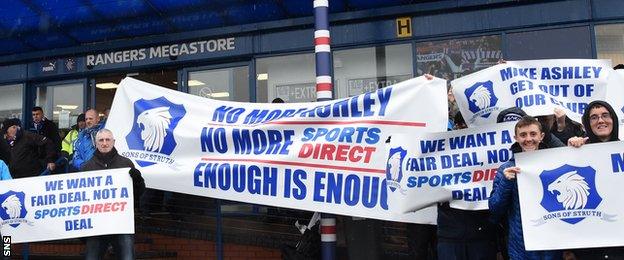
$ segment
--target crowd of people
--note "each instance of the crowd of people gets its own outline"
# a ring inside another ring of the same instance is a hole
[[[624,259],[624,247],[598,248],[557,251],[526,251],[524,244],[518,190],[516,178],[522,171],[513,158],[498,169],[488,203],[489,210],[471,211],[451,208],[448,202],[439,204],[437,226],[409,224],[408,229],[408,244],[416,259]],[[90,109],[77,117],[76,123],[62,139],[57,125],[45,116],[42,107],[33,107],[32,112],[32,122],[24,126],[16,117],[2,121],[0,148],[0,180],[5,180],[51,174],[129,167],[137,202],[146,188],[140,173],[130,160],[117,153],[113,131],[104,128],[105,117],[101,119],[97,110]],[[611,105],[603,101],[594,101],[588,105],[582,117],[582,125],[569,119],[562,110],[556,109],[552,115],[532,117],[519,108],[513,107],[501,111],[496,122],[516,121],[514,132],[514,142],[510,149],[514,154],[565,146],[578,147],[591,143],[618,141],[618,117]],[[87,249],[86,254],[87,259],[99,259],[110,243],[114,245],[117,257],[123,259],[134,259],[133,235],[120,234],[86,238]],[[459,112],[454,112],[449,121],[449,130],[466,128],[466,123]],[[449,90],[449,101],[453,98]]]
[[[62,139],[56,123],[46,117],[42,108],[37,106],[32,108],[32,122],[24,126],[18,118],[5,119],[2,123],[0,136],[4,139],[0,142],[0,180],[6,180],[38,176],[42,175],[130,167],[129,176],[132,177],[135,205],[139,205],[138,201],[146,188],[141,174],[134,166],[130,160],[118,154],[114,146],[115,140],[112,132],[104,127],[106,117],[100,119],[99,113],[94,109],[90,109],[77,117],[77,122]],[[125,234],[99,236],[86,238],[86,259],[101,259],[110,244],[114,247],[117,259],[134,259],[134,240],[133,235]]]

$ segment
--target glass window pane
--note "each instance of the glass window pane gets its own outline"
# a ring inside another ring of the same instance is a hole
[[[624,64],[624,24],[612,24],[610,25],[601,25],[595,27],[597,56],[600,59],[611,59],[614,66],[618,64]]]
[[[58,125],[59,129],[68,129],[75,123],[78,116],[80,114],[84,111],[84,100],[83,95],[84,87],[82,83],[70,83],[72,84],[53,85],[49,85],[45,87],[41,87],[37,89],[37,94],[36,105],[42,107],[44,111],[44,115],[49,119],[53,120]]]
[[[341,98],[353,96],[368,92],[412,78],[413,70],[411,44],[401,44],[399,45],[394,45],[363,48],[339,51],[334,52],[334,57],[333,61],[334,69],[334,97]]]
[[[0,121],[4,118],[21,118],[22,114],[22,96],[23,85],[21,84],[12,85],[0,86]]]
[[[469,74],[496,64],[502,57],[502,51],[501,38],[498,34],[493,36],[487,36],[429,42],[417,43],[417,74],[420,75],[427,73],[450,81],[463,75]]]
[[[487,36],[427,42],[417,43],[417,76],[427,73],[437,77],[447,79],[448,89],[452,80],[460,77],[497,64],[498,60],[502,58],[502,41],[499,35]],[[448,115],[451,120],[459,110],[456,103],[453,95],[449,94],[448,98],[449,104]]]
[[[294,55],[274,57],[258,59],[256,62],[256,72],[257,102],[268,102],[272,101],[276,98],[280,98],[288,103],[305,102],[312,102],[316,101],[316,92],[315,59],[314,54],[299,54]]]
[[[248,66],[238,67],[191,72],[189,74],[189,81],[187,82],[189,87],[189,93],[191,94],[214,99],[229,101],[249,102],[249,81]]]

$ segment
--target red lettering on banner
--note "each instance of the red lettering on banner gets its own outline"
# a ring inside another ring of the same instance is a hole
[[[127,202],[109,202],[105,203],[101,203],[88,205],[83,205],[81,208],[81,214],[87,214],[104,213],[111,212],[124,211],[126,206]]]
[[[489,181],[494,180],[495,176],[496,176],[497,168],[492,168],[494,169],[486,169],[485,171],[481,170],[477,170],[473,172],[472,182]]]
[[[298,155],[299,158],[308,158],[339,161],[360,162],[369,163],[373,152],[377,151],[375,147],[365,147],[357,145],[352,146],[343,144],[339,145],[324,143],[326,144],[316,144],[304,143],[301,148]]]

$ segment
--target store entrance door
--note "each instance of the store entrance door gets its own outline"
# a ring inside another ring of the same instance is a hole
[[[42,108],[44,112],[44,116],[58,125],[61,138],[65,135],[76,122],[78,115],[84,112],[86,105],[85,101],[86,97],[85,91],[87,83],[86,79],[68,81],[44,83],[36,86],[36,92],[34,105]],[[32,127],[32,118],[26,116],[27,121],[24,125],[28,127]],[[29,115],[31,107],[27,109]]]

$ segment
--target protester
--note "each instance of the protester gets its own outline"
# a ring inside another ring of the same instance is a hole
[[[619,141],[618,134],[618,117],[611,105],[603,101],[592,101],[587,107],[582,117],[582,121],[584,126],[587,137],[573,137],[568,140],[568,146],[579,147],[585,144]],[[577,259],[581,260],[590,259],[624,259],[624,247],[612,247],[610,248],[594,248],[573,250],[573,252]]]
[[[516,179],[516,175],[521,173],[521,169],[515,166],[515,161],[513,158],[498,169],[493,186],[493,190],[488,202],[492,221],[496,223],[501,222],[506,215],[509,230],[508,241],[508,252],[510,259],[561,259],[561,252],[557,251],[527,251],[524,245],[518,190]],[[541,125],[535,118],[528,116],[524,116],[516,124],[514,138],[516,142],[511,146],[511,150],[514,154],[522,152],[529,152],[541,149],[547,148],[546,144],[541,141],[544,139],[544,133]]]
[[[438,204],[437,231],[437,253],[438,259],[444,260],[445,259],[466,260],[471,259],[496,259],[497,250],[495,229],[491,222],[488,221],[489,215],[488,210],[480,210],[476,211],[455,209],[450,207],[448,202]],[[462,129],[467,127],[464,119],[459,112],[454,116],[455,129]]]
[[[54,162],[60,154],[61,150],[61,139],[57,125],[51,120],[44,116],[44,112],[42,108],[38,106],[32,107],[32,126],[28,131],[47,137],[52,143],[55,151]],[[45,165],[46,156],[46,151],[41,149],[38,151],[39,155],[39,162],[42,166]]]
[[[569,138],[577,136],[584,136],[583,126],[567,117],[565,113],[562,109],[555,108],[554,113],[554,121],[552,124],[551,130],[550,132],[558,138],[562,143],[567,144]]]
[[[47,137],[21,130],[21,123],[19,119],[14,118],[3,121],[3,138],[7,145],[3,145],[8,151],[8,161],[9,170],[14,178],[20,178],[36,176],[40,175],[45,168],[39,162],[39,148],[45,151],[45,161],[48,170],[53,171],[56,167],[55,162],[54,164],[56,153],[53,145]]]
[[[10,173],[9,169],[7,165],[4,161],[0,160],[0,180],[11,180],[12,178],[11,174]]]
[[[74,149],[74,155],[72,165],[74,168],[79,169],[81,168],[82,164],[89,160],[93,155],[96,149],[95,146],[95,136],[98,131],[103,128],[103,125],[99,123],[99,116],[97,111],[93,109],[89,109],[85,114],[85,120],[86,128],[79,132],[78,138],[75,143]]]
[[[515,107],[510,107],[500,112],[497,117],[497,123],[515,121],[521,120],[522,117],[527,116],[526,112],[519,108]],[[556,136],[549,132],[550,128],[545,126],[544,124],[552,124],[552,121],[545,120],[546,117],[542,117],[540,123],[542,126],[540,128],[544,130],[545,134],[544,140],[541,141],[546,144],[551,148],[559,147],[563,147],[566,145],[559,140]]]
[[[109,169],[123,168],[130,167],[129,175],[132,179],[135,205],[139,205],[137,202],[145,188],[145,184],[140,172],[134,166],[131,160],[118,154],[117,150],[114,148],[115,140],[111,131],[107,129],[100,129],[96,135],[96,150],[92,158],[82,165],[81,171],[87,171]],[[88,237],[86,243],[86,259],[100,259],[102,258],[109,243],[114,247],[116,259],[134,259],[134,234],[115,234],[111,235]]]
[[[86,127],[85,118],[85,113],[78,115],[76,124],[72,126],[71,130],[65,137],[62,142],[62,147],[61,151],[62,155],[66,157],[71,161],[74,153],[74,149],[76,140],[78,139],[79,133],[81,131]]]

